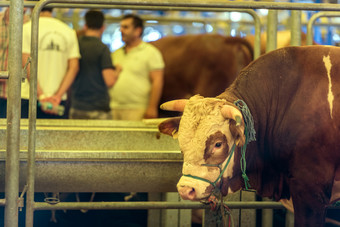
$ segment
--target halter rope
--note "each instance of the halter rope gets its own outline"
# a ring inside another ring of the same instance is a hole
[[[220,173],[216,180],[213,182],[210,181],[210,180],[196,176],[188,174],[183,174],[183,176],[193,178],[199,180],[204,181],[210,184],[215,188],[217,183],[223,175],[230,161],[235,149],[235,144],[234,144],[231,150],[231,152],[229,156],[226,164],[222,171]],[[220,167],[220,165],[210,164],[203,164],[203,166],[207,166]]]
[[[243,117],[245,124],[245,132],[244,130],[245,138],[245,143],[243,147],[242,145],[241,152],[240,167],[242,172],[242,176],[244,180],[245,184],[245,188],[247,191],[251,187],[249,183],[249,179],[246,173],[246,157],[245,159],[246,148],[249,142],[256,141],[256,132],[254,128],[254,123],[253,118],[248,107],[244,101],[242,100],[238,100],[233,103],[240,109],[240,110],[243,116]]]

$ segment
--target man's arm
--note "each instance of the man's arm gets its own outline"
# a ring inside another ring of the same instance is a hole
[[[163,75],[163,70],[155,70],[150,72],[151,86],[151,91],[150,95],[149,102],[144,118],[157,118],[158,116],[158,107],[160,99],[162,94],[163,86],[163,80],[164,82]]]
[[[120,67],[116,67],[116,69],[109,68],[105,69],[102,70],[102,73],[104,81],[107,87],[110,88],[115,84],[118,78],[119,72],[120,74],[121,69]]]
[[[65,94],[72,84],[79,70],[79,59],[77,58],[73,58],[68,60],[68,68],[66,73],[60,86],[59,87],[58,91],[51,97],[50,96],[50,101],[55,105],[59,105],[61,101],[62,96]]]

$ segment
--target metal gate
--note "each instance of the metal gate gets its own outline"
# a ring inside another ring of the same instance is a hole
[[[72,7],[71,3],[74,5],[90,8],[94,7],[109,8],[128,8],[168,10],[188,10],[188,9],[200,11],[226,11],[232,9],[243,10],[248,9],[270,9],[268,23],[267,27],[269,35],[267,41],[267,52],[276,48],[277,10],[281,9],[294,10],[292,16],[296,18],[294,27],[292,25],[292,45],[299,45],[301,21],[301,15],[299,10],[340,11],[340,5],[332,4],[281,3],[275,2],[236,2],[221,0],[216,0],[207,2],[203,2],[199,0],[191,0],[185,3],[181,0],[171,0],[167,1],[153,0],[127,0],[123,1],[101,0],[96,1],[92,0],[43,0],[36,4],[31,2],[23,2],[23,0],[13,0],[0,3],[1,6],[10,6],[10,19],[11,23],[10,27],[9,72],[0,72],[0,78],[9,78],[8,87],[9,91],[8,100],[6,140],[6,158],[5,191],[6,199],[0,202],[5,205],[5,227],[18,227],[18,194],[19,190],[20,132],[20,111],[17,110],[20,105],[21,84],[21,79],[23,75],[21,64],[21,54],[23,10],[24,5],[29,6],[35,5],[32,15],[32,29],[31,52],[32,60],[31,65],[30,96],[30,115],[28,131],[27,180],[27,203],[26,226],[29,227],[33,226],[33,214],[34,210],[47,209],[61,209],[66,207],[70,209],[95,209],[99,206],[103,208],[114,209],[117,205],[109,203],[110,204],[58,204],[52,207],[47,204],[42,204],[34,202],[35,165],[36,133],[36,103],[37,67],[38,20],[41,9],[46,5],[51,3],[56,7]],[[186,204],[179,205],[167,204],[158,206],[158,208],[190,208],[197,207],[202,208],[202,205],[191,203],[191,205]],[[142,205],[146,208],[153,208],[159,205],[151,205]],[[258,56],[260,53],[256,50],[254,55]],[[254,16],[255,21],[258,19]]]

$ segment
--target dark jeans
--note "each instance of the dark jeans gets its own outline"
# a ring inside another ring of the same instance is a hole
[[[1,98],[0,99],[0,118],[6,118],[7,112],[7,99]]]
[[[0,118],[6,118],[7,116],[7,99],[1,98],[0,99]]]
[[[44,119],[66,119],[68,118],[67,113],[67,111],[65,111],[65,114],[61,116],[54,115],[43,112],[40,107],[37,107],[37,118]],[[25,99],[22,99],[21,102],[21,118],[28,118],[29,112],[29,101]],[[0,99],[0,118],[6,118],[7,114],[7,99],[1,98]],[[63,101],[59,104],[64,106],[66,105],[66,101]]]

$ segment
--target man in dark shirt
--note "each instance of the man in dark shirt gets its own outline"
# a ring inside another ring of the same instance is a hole
[[[102,43],[101,38],[104,28],[104,16],[102,12],[93,10],[91,10],[86,13],[85,18],[86,23],[84,29],[85,32],[83,36],[79,37],[79,46],[81,57],[80,62],[80,69],[74,82],[71,89],[71,107],[69,115],[71,119],[112,119],[110,111],[108,89],[114,85],[118,76],[118,72],[113,65],[108,47]]]

